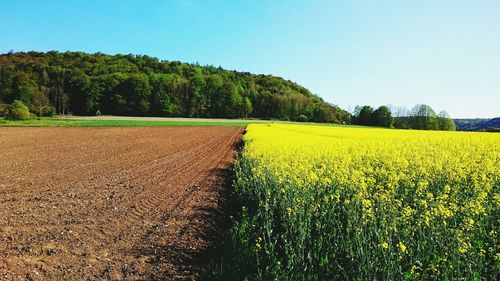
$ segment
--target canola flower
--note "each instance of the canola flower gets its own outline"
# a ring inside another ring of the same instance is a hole
[[[235,189],[238,196],[248,210],[234,229],[234,238],[241,246],[240,253],[247,252],[241,266],[254,269],[241,272],[251,279],[264,280],[324,280],[351,279],[364,280],[383,279],[388,280],[411,279],[452,279],[456,278],[497,280],[500,269],[500,243],[498,233],[500,226],[500,134],[480,133],[390,130],[386,129],[277,124],[251,124],[244,138],[245,146],[236,167]]]

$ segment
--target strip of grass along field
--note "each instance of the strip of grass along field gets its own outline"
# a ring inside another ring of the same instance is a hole
[[[82,120],[74,119],[52,118],[43,118],[39,119],[35,119],[14,121],[10,120],[0,119],[0,126],[11,127],[116,127],[139,126],[245,126],[253,122],[251,121],[189,121],[164,121],[132,120]]]
[[[139,126],[239,126],[246,126],[250,124],[267,124],[271,123],[288,124],[325,126],[332,127],[330,126],[372,128],[362,126],[319,123],[306,122],[300,123],[289,121],[271,120],[251,119],[247,120],[235,119],[209,119],[203,118],[199,119],[193,118],[170,118],[166,120],[161,120],[161,118],[153,118],[150,120],[145,119],[145,117],[130,117],[130,119],[119,117],[116,119],[112,116],[105,116],[107,117],[91,119],[87,117],[75,117],[67,118],[49,117],[35,118],[27,120],[10,120],[0,117],[0,127],[116,127]]]
[[[244,148],[235,168],[235,201],[241,211],[236,217],[230,236],[226,258],[215,271],[220,280],[452,280],[498,280],[500,269],[500,135],[481,133],[412,131],[320,126],[301,126],[285,124],[250,124],[244,137]]]

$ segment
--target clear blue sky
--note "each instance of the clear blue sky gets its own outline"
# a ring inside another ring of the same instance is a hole
[[[500,1],[477,0],[465,1],[456,0],[333,1],[242,1],[172,0],[128,1],[124,0],[46,1],[5,0],[0,3],[0,52],[65,50],[92,52],[146,54],[165,59],[219,66],[229,69],[277,75],[301,84],[328,101],[349,110],[359,103],[375,106],[390,104],[410,107],[417,103],[427,103],[437,111],[444,109],[454,117],[489,117],[500,116]]]

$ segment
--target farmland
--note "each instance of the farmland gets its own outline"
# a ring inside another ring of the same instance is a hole
[[[233,250],[230,265],[221,269],[222,276],[237,275],[255,280],[378,280],[477,279],[497,280],[500,267],[500,243],[498,231],[500,227],[500,135],[484,133],[454,133],[387,130],[383,129],[270,124],[252,124],[247,127],[242,155],[236,166],[235,196],[241,205],[241,211],[230,233]]]
[[[215,280],[372,280],[373,276],[385,280],[453,279],[457,278],[496,280],[500,269],[499,218],[500,206],[500,136],[490,133],[439,132],[324,125],[261,122],[247,125],[242,149],[236,161],[237,144],[244,130],[241,123],[221,120],[212,124],[206,120],[125,119],[93,120],[40,119],[41,124],[59,122],[66,127],[0,128],[0,279],[16,280],[109,279],[119,280],[200,279],[208,276]],[[232,214],[231,226],[220,220]],[[71,127],[72,122],[94,122],[81,126]],[[150,127],[140,122],[152,122]]]
[[[104,128],[0,128],[0,280],[110,280],[190,279],[199,276],[198,260],[210,248],[218,229],[218,216],[221,202],[219,197],[225,187],[226,175],[234,160],[235,145],[242,132],[242,127],[126,127]]]

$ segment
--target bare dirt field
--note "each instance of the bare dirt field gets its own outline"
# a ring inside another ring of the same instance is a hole
[[[227,174],[234,160],[235,148],[243,129],[238,127],[123,127],[119,128],[0,128],[0,280],[189,280],[200,278],[200,259],[206,260],[217,233],[222,195],[227,187]]]

